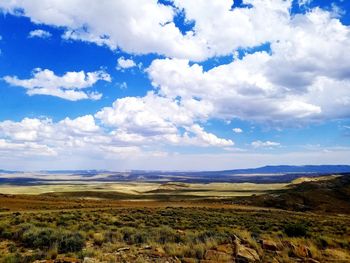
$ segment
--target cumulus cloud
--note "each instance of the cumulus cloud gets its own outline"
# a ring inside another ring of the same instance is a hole
[[[187,37],[182,34],[173,21],[176,11],[173,7],[164,5],[155,0],[109,1],[90,1],[88,6],[85,0],[80,0],[53,2],[48,0],[38,0],[30,1],[16,0],[8,2],[1,2],[0,7],[5,12],[15,13],[30,17],[33,22],[42,24],[64,27],[66,30],[63,36],[66,39],[86,41],[95,43],[98,45],[106,45],[114,50],[120,48],[127,52],[139,54],[156,53],[160,54],[189,56],[193,53],[196,57],[202,56],[200,48]],[[22,12],[18,12],[19,8]]]
[[[196,98],[199,105],[212,105],[208,109],[208,116],[229,120],[237,118],[259,121],[263,121],[280,122],[289,118],[296,118],[301,119],[318,115],[321,111],[320,107],[309,102],[303,97],[297,94],[289,94],[285,92],[283,87],[273,85],[260,71],[265,65],[264,61],[270,59],[268,53],[254,53],[256,54],[246,56],[243,60],[235,61],[227,65],[220,66],[205,72],[202,67],[196,64],[190,65],[188,61],[173,59],[165,59],[153,61],[148,71],[150,77],[154,86],[159,89],[160,94],[173,98],[180,97],[185,100]]]
[[[129,99],[118,101],[110,108],[105,108],[96,114],[96,118],[90,114],[73,119],[67,118],[54,123],[51,119],[25,118],[19,122],[7,120],[0,122],[0,153],[9,153],[15,158],[23,156],[59,156],[84,155],[106,157],[110,158],[115,157],[122,158],[147,155],[160,157],[166,155],[166,151],[151,149],[155,144],[164,146],[175,145],[179,146],[222,147],[234,145],[232,141],[220,138],[213,134],[205,131],[201,126],[181,117],[170,117],[172,112],[156,113],[148,103],[153,103],[151,94],[149,98]],[[176,108],[176,103],[172,106]]]
[[[254,141],[250,144],[255,148],[270,148],[280,146],[281,144],[277,142],[269,141],[264,141],[256,140],[258,141]]]
[[[243,133],[243,130],[240,128],[234,128],[231,130],[235,133]]]
[[[33,155],[52,155],[67,154],[70,152],[69,148],[76,149],[73,147],[83,147],[87,145],[88,137],[91,136],[98,135],[99,129],[96,125],[93,116],[87,115],[73,119],[66,118],[56,123],[49,119],[25,118],[21,121],[17,122],[7,120],[0,123],[0,151],[4,151],[15,148],[14,155],[20,154]],[[17,151],[22,150],[21,153]]]
[[[3,78],[8,84],[25,88],[28,95],[47,95],[59,97],[63,99],[74,101],[85,99],[97,100],[101,98],[102,94],[95,92],[88,92],[82,90],[92,87],[97,81],[101,80],[111,82],[111,78],[108,73],[102,71],[89,72],[85,73],[84,71],[76,72],[67,72],[61,76],[57,76],[52,70],[36,68],[33,72],[32,78],[28,79],[20,79],[16,76],[6,76]]]
[[[285,29],[289,34],[279,36],[281,40],[272,42],[270,51],[261,51],[250,54],[246,54],[243,58],[234,60],[230,63],[218,66],[206,71],[198,64],[182,59],[155,59],[147,71],[154,87],[158,89],[160,94],[166,97],[196,98],[202,103],[212,104],[213,111],[208,114],[212,117],[230,120],[236,118],[280,125],[288,123],[294,124],[340,118],[350,117],[349,105],[350,65],[350,29],[335,18],[329,12],[316,8],[304,14],[295,15]]]
[[[30,31],[28,37],[31,38],[49,38],[53,35],[49,32],[44,30],[38,29],[36,30]]]
[[[161,97],[154,93],[150,92],[145,97],[128,97],[116,100],[111,107],[106,107],[94,115],[105,125],[117,129],[111,133],[114,137],[114,139],[123,140],[136,143],[149,143],[154,142],[179,145],[216,146],[224,146],[233,145],[232,141],[219,138],[213,134],[207,132],[195,122],[207,118],[205,107],[200,107],[195,110],[196,104],[196,100],[188,100],[181,104],[177,101],[172,99]],[[186,132],[179,132],[182,128]]]
[[[0,153],[2,153],[2,155],[10,155],[12,159],[13,158],[33,156],[54,156],[57,154],[54,150],[49,147],[45,145],[41,145],[36,143],[27,142],[21,143],[9,142],[3,139],[0,139]]]
[[[194,143],[195,145],[214,146],[218,146],[222,147],[233,146],[234,144],[232,140],[230,140],[219,138],[215,135],[207,132],[201,127],[197,124],[195,124],[188,128],[188,132],[189,131],[196,135]]]
[[[232,8],[232,0],[218,1],[214,0],[200,1],[176,0],[172,1],[172,5],[164,5],[155,0],[109,1],[91,1],[87,6],[83,0],[75,0],[55,2],[43,0],[26,1],[22,0],[0,2],[3,12],[8,12],[29,17],[33,22],[62,27],[66,29],[63,37],[67,39],[87,41],[102,45],[106,45],[113,49],[120,48],[126,52],[139,54],[156,53],[170,57],[185,58],[193,60],[204,60],[209,57],[215,56],[228,55],[240,47],[253,47],[278,38],[278,34],[283,34],[284,26],[290,17],[289,12],[292,1],[276,0],[248,0],[244,2],[251,4],[251,8]],[[174,22],[174,17],[181,12],[185,14],[186,21],[194,21],[194,27],[183,34]]]
[[[124,57],[120,57],[119,59],[118,57],[117,64],[117,69],[120,70],[132,68],[137,66],[135,62],[131,59],[125,59]]]

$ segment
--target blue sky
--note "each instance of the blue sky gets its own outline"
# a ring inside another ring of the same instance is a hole
[[[45,169],[100,169],[123,170],[131,169],[208,170],[237,168],[273,164],[350,164],[350,5],[348,1],[284,0],[209,1],[180,0],[158,1],[152,0],[103,2],[92,1],[90,6],[85,6],[83,0],[53,2],[48,0],[16,1],[0,0],[0,168],[32,170]]]

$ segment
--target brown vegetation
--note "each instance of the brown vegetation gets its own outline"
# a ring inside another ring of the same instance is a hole
[[[315,260],[310,262],[324,262],[335,257],[346,260],[349,256],[350,242],[350,218],[345,216],[333,216],[272,210],[240,207],[213,203],[180,202],[176,203],[162,202],[130,202],[94,200],[67,199],[66,209],[40,210],[44,204],[47,197],[27,196],[28,203],[38,197],[36,210],[25,210],[23,206],[17,213],[9,211],[0,213],[0,262],[32,262],[36,260],[47,260],[47,262],[111,262],[200,262],[204,263],[215,262],[274,262],[296,262],[301,259]],[[55,198],[51,197],[46,200],[52,209]],[[11,197],[18,201],[24,200],[24,196]],[[56,203],[62,205],[65,201],[59,198]]]

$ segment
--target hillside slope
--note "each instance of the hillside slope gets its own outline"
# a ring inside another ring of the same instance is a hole
[[[349,174],[327,180],[323,180],[306,182],[299,183],[301,184],[292,185],[286,190],[275,191],[271,193],[258,196],[254,196],[241,198],[237,198],[234,202],[236,203],[252,205],[258,206],[279,208],[287,210],[300,211],[326,212],[350,214],[350,174]]]

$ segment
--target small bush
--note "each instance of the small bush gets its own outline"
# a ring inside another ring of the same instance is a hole
[[[54,245],[56,243],[57,239],[57,234],[53,229],[45,228],[41,229],[37,228],[30,228],[30,229],[23,233],[22,240],[25,246],[35,248],[44,249],[48,249]]]
[[[293,237],[305,237],[307,234],[308,230],[306,225],[302,223],[290,223],[284,226],[284,232],[288,235],[286,236]]]
[[[11,239],[12,235],[12,233],[10,231],[10,225],[6,223],[1,223],[0,226],[0,238]]]
[[[76,252],[82,250],[85,244],[85,240],[83,236],[78,232],[65,232],[61,234],[60,237],[58,244],[58,249],[59,253]]]
[[[102,233],[97,233],[93,234],[93,240],[94,244],[98,246],[102,246],[102,245],[104,242],[104,237]]]

